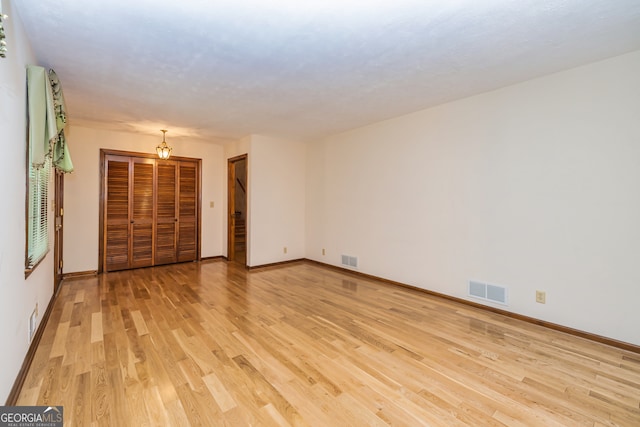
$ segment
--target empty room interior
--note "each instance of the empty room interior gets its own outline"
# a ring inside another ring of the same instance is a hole
[[[218,425],[339,426],[374,425],[639,426],[640,417],[640,2],[634,0],[295,1],[291,0],[142,1],[0,0],[0,145],[3,153],[0,261],[1,402],[8,406],[61,407],[66,425]]]

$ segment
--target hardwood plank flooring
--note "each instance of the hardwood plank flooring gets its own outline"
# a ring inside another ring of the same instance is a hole
[[[220,262],[190,263],[111,273],[64,282],[18,400],[19,405],[64,405],[65,425],[117,426],[260,425],[267,426],[446,425],[537,426],[640,426],[640,355],[401,287],[353,276],[305,262],[249,271],[233,263]]]

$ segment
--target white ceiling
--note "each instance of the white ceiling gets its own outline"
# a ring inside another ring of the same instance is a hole
[[[626,52],[640,49],[640,0],[176,0],[13,0],[40,64],[55,69],[63,84],[71,124],[157,134],[162,127],[170,130],[168,136],[187,135],[222,142],[252,134],[313,139]]]

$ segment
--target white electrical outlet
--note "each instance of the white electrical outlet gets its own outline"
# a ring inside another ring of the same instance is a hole
[[[542,304],[546,304],[546,292],[537,290],[536,293],[536,302]]]
[[[284,254],[287,254],[287,248],[286,245],[283,249]]]

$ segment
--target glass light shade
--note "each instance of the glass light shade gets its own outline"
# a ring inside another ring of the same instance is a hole
[[[172,148],[167,145],[166,142],[163,141],[161,144],[156,147],[157,154],[159,158],[165,160],[169,158],[171,154]]]
[[[156,147],[156,151],[159,158],[165,160],[169,158],[171,154],[172,148],[168,146],[165,140],[165,138],[167,130],[161,130],[163,133],[163,140],[161,144]]]

